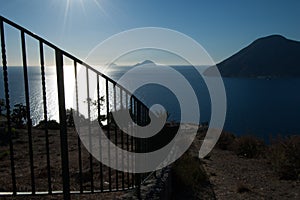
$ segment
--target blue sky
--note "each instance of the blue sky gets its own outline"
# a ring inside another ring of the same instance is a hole
[[[235,1],[231,0],[225,1],[210,1],[192,0],[186,1],[166,0],[57,0],[2,0],[0,6],[0,11],[1,15],[23,26],[78,57],[84,59],[88,54],[98,43],[119,32],[134,28],[143,27],[162,27],[172,29],[183,33],[191,37],[203,46],[211,56],[216,63],[230,56],[256,39],[265,36],[273,34],[280,34],[288,38],[300,41],[300,0],[295,0],[285,1],[267,0]]]

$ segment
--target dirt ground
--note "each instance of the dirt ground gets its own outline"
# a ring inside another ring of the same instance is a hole
[[[212,185],[217,199],[221,200],[230,199],[239,199],[243,200],[248,199],[276,199],[280,200],[287,199],[300,199],[300,182],[298,181],[282,180],[275,174],[267,160],[263,158],[253,159],[247,159],[239,157],[232,152],[215,148],[211,153],[210,159],[205,160],[204,166],[210,178],[210,181]]]
[[[239,199],[243,200],[248,199],[300,199],[300,181],[294,181],[280,180],[273,170],[267,160],[263,158],[247,159],[239,157],[232,152],[215,148],[207,159],[204,159],[200,162],[203,166],[209,178],[209,184],[205,187],[199,187],[199,194],[197,199]],[[16,134],[14,140],[14,150],[17,190],[22,192],[31,191],[31,185],[30,166],[28,148],[28,135],[26,130],[16,130]],[[45,132],[34,128],[32,132],[33,146],[34,169],[35,177],[36,191],[45,191],[48,189]],[[60,146],[60,138],[58,130],[51,130],[49,133],[49,142],[51,170],[51,186],[52,190],[62,190]],[[78,139],[75,131],[69,128],[68,133],[70,180],[70,190],[75,191],[80,190],[78,154]],[[11,175],[10,168],[9,145],[2,145],[0,147],[0,192],[5,192],[12,191]],[[89,154],[83,146],[82,149],[82,185],[84,190],[90,190],[91,186],[90,165]],[[128,199],[131,198],[126,191],[118,191],[120,192],[80,195],[72,195],[72,199],[118,199],[127,194]],[[100,163],[93,158],[93,177],[95,189],[100,189],[101,185]],[[47,196],[4,197],[0,197],[0,199],[63,199],[62,195],[45,195]],[[111,173],[111,188],[117,187],[122,188],[122,173],[112,170]],[[103,189],[109,189],[109,172],[107,166],[102,166],[103,174]],[[197,138],[189,151],[197,153],[201,144],[201,139]],[[124,187],[130,187],[132,183],[132,174],[124,174]],[[118,176],[118,185],[115,183]],[[171,191],[175,193],[178,191]]]
[[[103,165],[94,158],[92,156],[93,170],[93,177],[91,177],[90,168],[90,159],[89,154],[83,145],[81,145],[82,169],[82,188],[87,191],[91,190],[91,180],[93,180],[95,190],[100,190],[102,185],[104,190],[108,190],[111,183],[111,189],[119,188],[119,189],[131,187],[132,185],[132,174],[119,172],[115,170],[110,170],[111,178],[109,182],[109,168]],[[27,129],[19,129],[15,131],[13,142],[16,179],[17,192],[25,192],[32,191],[31,185],[30,160]],[[47,191],[48,189],[46,145],[45,134],[44,130],[33,128],[32,133],[33,159],[34,167],[35,187],[36,191]],[[51,184],[51,189],[54,191],[62,191],[61,161],[60,140],[59,130],[49,130],[49,148],[50,162]],[[79,164],[78,153],[78,138],[74,129],[70,128],[68,130],[69,165],[70,177],[70,191],[80,191],[80,186]],[[12,192],[12,184],[10,164],[10,153],[8,144],[0,144],[0,192]],[[109,196],[113,199],[123,194],[125,192],[112,192],[114,193],[109,193],[90,195],[72,195],[74,199],[92,199],[93,195],[97,199],[107,198]],[[55,195],[51,196],[44,196],[30,197],[30,199],[60,199],[61,195]],[[102,184],[101,182],[101,178],[100,167],[102,167]],[[20,197],[20,199],[25,199],[29,197]]]

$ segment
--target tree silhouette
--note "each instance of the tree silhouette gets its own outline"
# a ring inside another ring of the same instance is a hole
[[[5,105],[6,107],[5,103],[5,100],[4,99],[0,99],[0,117],[2,115],[2,111],[5,111]]]
[[[91,98],[87,98],[84,102],[85,103],[90,104],[91,110],[89,111],[93,111],[94,116],[90,116],[93,118],[97,118],[97,119],[101,126],[102,125],[102,121],[105,121],[107,117],[104,115],[98,115],[98,112],[95,111],[98,111],[98,103],[101,108],[99,109],[103,109],[103,105],[104,101],[105,101],[104,96],[102,96],[97,100],[92,100]]]
[[[12,113],[11,117],[13,122],[16,123],[17,126],[20,127],[26,123],[27,119],[27,111],[26,106],[25,106],[21,103],[17,104],[15,104]]]

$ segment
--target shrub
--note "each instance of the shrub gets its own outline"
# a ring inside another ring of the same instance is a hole
[[[251,191],[249,187],[246,185],[242,183],[238,183],[237,188],[237,193],[241,193],[250,192]]]
[[[190,154],[189,156],[186,152],[180,159],[176,161],[174,166],[173,169],[173,173],[175,181],[180,187],[188,189],[193,191],[198,189],[199,186],[207,183],[208,179],[208,177],[206,173],[201,164],[200,158],[196,157],[192,157]]]
[[[27,121],[27,110],[26,106],[25,106],[21,103],[17,104],[16,105],[15,103],[14,108],[11,115],[11,120],[16,124],[17,128],[23,128]]]
[[[9,141],[10,137],[9,132],[7,127],[0,127],[0,145],[5,145],[9,144]],[[18,133],[17,133],[15,128],[11,128],[11,134],[10,132],[12,139],[13,139],[17,137],[18,135]]]
[[[242,136],[238,138],[234,141],[233,148],[235,152],[238,156],[241,156],[247,158],[254,158],[263,155],[265,148],[264,142],[262,140],[258,139],[253,136]]]
[[[68,127],[75,127],[74,119],[73,114],[73,109],[71,108],[72,109],[67,109],[66,112],[66,122]]]
[[[272,166],[275,171],[279,176],[282,179],[289,180],[293,180],[300,179],[300,136],[292,136],[284,139],[280,138],[279,138],[275,141],[273,141],[269,150],[268,157]]]
[[[222,134],[221,134],[219,139],[217,143],[217,147],[218,147],[223,150],[232,150],[232,146],[236,138],[232,133],[226,132],[222,132]]]
[[[49,120],[51,121],[47,121],[47,128],[50,130],[56,130],[60,129],[60,124],[54,120]],[[44,120],[40,121],[38,125],[35,127],[40,129],[44,129],[46,128],[46,124]]]
[[[2,115],[2,111],[5,111],[6,110],[5,99],[0,98],[0,117]]]

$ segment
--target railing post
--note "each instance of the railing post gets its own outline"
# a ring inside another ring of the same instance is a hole
[[[82,171],[82,161],[81,144],[81,140],[79,136],[77,136],[78,152],[78,157],[79,173],[79,177],[80,193],[83,193],[83,188]],[[79,120],[79,104],[78,86],[78,76],[77,67],[77,63],[78,62],[74,61],[74,65],[75,85],[76,103],[76,115]],[[80,133],[80,128],[78,127],[76,127],[77,133]]]
[[[50,195],[52,192],[51,173],[50,162],[50,158],[49,139],[48,129],[47,112],[47,103],[46,84],[45,72],[44,59],[44,55],[43,44],[41,40],[39,41],[40,59],[41,72],[42,82],[42,87],[43,103],[44,113],[45,131],[46,154],[47,166],[48,186],[48,191]]]
[[[135,120],[136,118],[135,123],[138,125],[136,126],[141,126],[141,117],[140,102],[135,99],[134,100],[134,106]],[[140,173],[136,173],[135,178],[136,187],[137,194],[137,198],[140,199],[141,199],[141,175]],[[141,138],[137,138],[138,135],[136,135],[136,153],[141,153],[142,150],[141,145]],[[136,165],[140,165],[140,163],[136,163]],[[138,162],[142,161],[140,160],[136,161]],[[138,134],[137,132],[136,134]]]
[[[60,129],[61,151],[62,176],[63,180],[63,190],[64,198],[65,200],[69,200],[70,198],[70,191],[69,172],[69,166],[68,161],[69,163],[68,154],[68,150],[67,131],[66,116],[65,101],[64,84],[63,63],[63,55],[61,50],[57,49],[55,51],[56,63],[57,81],[58,95],[59,111]]]
[[[105,83],[106,91],[106,107],[107,123],[107,136],[109,141],[111,137],[110,132],[110,126],[111,128],[110,123],[111,123],[110,120],[111,115],[110,117],[109,105],[110,107],[109,98],[109,87],[108,85],[109,83],[107,78]],[[111,173],[111,168],[109,166],[108,170],[109,178],[109,191],[112,191]],[[108,143],[108,160],[109,164],[111,164],[110,149],[110,143]]]
[[[28,136],[29,150],[30,166],[31,178],[31,182],[32,194],[35,194],[35,184],[34,167],[33,154],[32,129],[32,124],[30,112],[29,90],[28,76],[27,67],[26,49],[25,38],[25,34],[23,30],[21,30],[21,44],[22,52],[23,66],[25,94],[26,107],[27,123]]]
[[[14,151],[12,138],[11,123],[11,118],[10,105],[10,101],[8,79],[8,71],[6,55],[5,39],[4,30],[4,25],[2,16],[0,16],[0,25],[1,45],[2,61],[3,71],[4,85],[5,95],[5,99],[7,124],[7,128],[9,136],[9,145],[10,155],[11,173],[12,181],[13,195],[17,195],[16,176],[15,172],[14,155]]]

